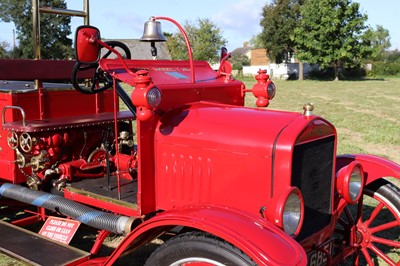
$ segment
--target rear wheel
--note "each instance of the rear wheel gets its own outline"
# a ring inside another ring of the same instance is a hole
[[[400,189],[385,179],[380,179],[364,187],[363,196],[359,205],[347,206],[339,221],[340,226],[338,231],[342,236],[342,241],[350,245],[346,252],[354,251],[353,256],[348,258],[345,265],[400,265]]]
[[[146,262],[147,266],[165,265],[174,266],[207,266],[240,265],[245,266],[256,265],[249,257],[240,250],[225,241],[222,240],[207,233],[199,232],[189,232],[172,238],[155,250]]]

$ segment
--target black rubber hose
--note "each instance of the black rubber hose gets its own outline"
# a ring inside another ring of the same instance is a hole
[[[0,196],[8,198],[36,206],[55,211],[63,215],[68,216],[92,227],[112,232],[118,234],[125,234],[129,232],[133,221],[130,217],[112,214],[96,210],[76,202],[72,201],[60,196],[44,192],[33,190],[19,185],[9,184],[4,184],[0,186]]]

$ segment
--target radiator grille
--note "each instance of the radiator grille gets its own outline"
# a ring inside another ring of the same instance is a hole
[[[317,232],[330,223],[331,216],[332,184],[332,178],[334,151],[334,137],[328,137],[326,138],[295,146],[293,156],[292,186],[296,186],[301,190],[305,204],[305,210],[303,227],[297,239],[299,241]]]

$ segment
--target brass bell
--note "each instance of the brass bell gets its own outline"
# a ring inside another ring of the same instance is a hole
[[[161,42],[166,41],[166,37],[163,35],[161,27],[161,23],[152,19],[148,20],[150,21],[145,22],[143,35],[140,39],[140,41],[153,42]]]

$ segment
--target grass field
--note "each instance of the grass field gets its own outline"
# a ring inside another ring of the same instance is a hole
[[[314,103],[316,114],[324,117],[336,126],[338,134],[338,153],[365,153],[378,155],[400,163],[400,78],[398,79],[378,79],[374,80],[329,82],[325,81],[275,81],[278,89],[276,96],[270,103],[269,109],[275,109],[302,112],[303,103],[310,102]],[[7,265],[16,265],[15,261],[0,255],[0,266]],[[249,92],[246,99],[246,105],[254,107],[255,99]],[[244,78],[247,87],[251,88],[255,82],[254,78]]]
[[[277,93],[268,108],[273,109],[302,112],[303,103],[310,102],[314,103],[316,114],[325,118],[335,125],[338,133],[338,154],[353,153],[365,153],[378,155],[400,163],[400,79],[393,79],[353,81],[286,81],[274,80],[277,86]],[[253,107],[255,101],[250,92],[246,99],[246,104]],[[246,78],[246,87],[251,87],[254,82],[250,78]]]

